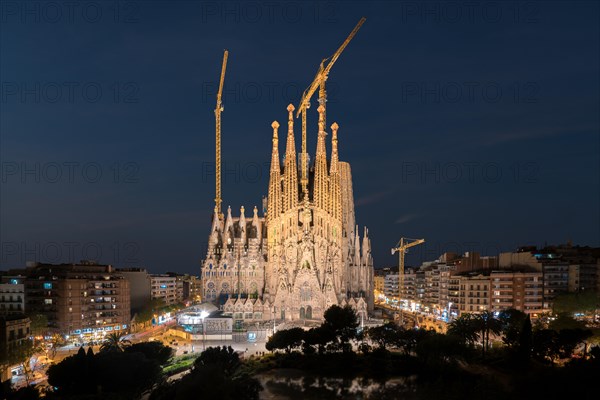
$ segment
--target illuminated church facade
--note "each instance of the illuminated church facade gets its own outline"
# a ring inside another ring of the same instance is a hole
[[[361,232],[355,222],[351,169],[349,164],[338,159],[338,124],[331,124],[331,152],[328,158],[326,146],[325,106],[319,105],[318,136],[314,161],[309,169],[307,151],[296,153],[293,113],[294,107],[291,103],[288,107],[288,126],[283,161],[279,151],[279,122],[272,122],[272,143],[269,185],[265,212],[260,215],[256,206],[249,216],[243,206],[236,217],[229,206],[225,216],[215,207],[206,256],[202,263],[201,272],[204,299],[222,305],[222,309],[236,319],[245,321],[322,319],[324,311],[332,305],[350,305],[364,318],[373,307],[373,264],[370,239],[366,227]]]

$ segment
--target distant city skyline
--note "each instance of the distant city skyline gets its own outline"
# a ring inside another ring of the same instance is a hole
[[[92,259],[119,267],[143,267],[154,273],[169,271],[199,275],[206,248],[214,200],[214,108],[223,48],[230,52],[223,102],[223,208],[261,209],[268,187],[272,120],[285,125],[287,104],[298,105],[302,91],[309,85],[321,60],[333,52],[362,15],[368,20],[335,66],[329,80],[328,125],[335,120],[340,125],[339,160],[351,162],[357,219],[369,228],[375,267],[396,266],[397,258],[389,253],[400,237],[426,238],[426,242],[406,255],[407,265],[417,265],[447,252],[493,255],[527,245],[563,244],[600,246],[599,40],[598,3],[589,2],[489,3],[487,8],[460,3],[455,15],[441,1],[424,10],[419,3],[312,3],[251,10],[239,2],[224,10],[218,3],[182,2],[131,2],[137,7],[117,10],[106,2],[99,18],[80,12],[55,21],[41,9],[25,15],[2,8],[0,31],[0,254],[0,269],[20,268],[28,261],[58,263]],[[314,159],[317,115],[315,101],[309,113],[308,152]]]

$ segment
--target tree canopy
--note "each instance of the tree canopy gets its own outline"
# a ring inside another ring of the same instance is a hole
[[[259,382],[242,369],[242,364],[237,353],[230,347],[209,347],[196,359],[193,370],[180,380],[173,383],[163,385],[154,391],[149,400],[184,400],[200,398],[231,400],[243,399],[256,400],[262,388]]]

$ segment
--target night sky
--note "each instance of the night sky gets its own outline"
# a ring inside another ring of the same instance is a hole
[[[214,196],[214,107],[223,49],[230,51],[223,102],[223,205],[231,205],[236,215],[243,204],[249,216],[267,190],[273,119],[285,127],[288,103],[298,104],[301,92],[310,84],[321,59],[332,54],[363,15],[368,19],[335,65],[329,79],[328,125],[338,122],[340,159],[351,163],[358,225],[369,227],[376,267],[397,265],[389,250],[402,237],[426,237],[427,244],[414,248],[406,260],[410,265],[437,258],[443,251],[477,251],[489,256],[525,244],[566,243],[600,246],[599,179],[599,6],[597,2],[319,2],[288,2],[106,1],[58,2],[0,1],[1,161],[1,269],[24,266],[27,261],[70,262],[88,258],[119,266],[143,266],[154,272],[173,271],[199,274],[199,262],[205,255]],[[316,150],[317,114],[314,106],[309,113],[309,152]],[[300,122],[296,122],[296,145],[300,147]]]

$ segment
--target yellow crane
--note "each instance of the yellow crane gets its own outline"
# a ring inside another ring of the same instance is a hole
[[[395,247],[391,249],[392,255],[398,252],[399,254],[399,294],[400,296],[403,287],[404,279],[404,261],[405,255],[408,251],[409,248],[416,246],[425,242],[425,239],[416,239],[406,238],[402,237]]]
[[[220,219],[223,219],[221,204],[222,200],[221,195],[221,113],[224,109],[222,102],[222,93],[228,57],[228,52],[226,49],[223,56],[222,67],[215,111],[216,125],[216,166],[215,164],[216,182],[215,207],[215,211]]]
[[[325,107],[326,97],[325,83],[332,67],[346,47],[366,20],[366,18],[362,17],[350,34],[334,54],[322,61],[312,83],[304,92],[298,108],[296,118],[302,115],[302,177],[301,179],[302,189],[306,199],[307,197],[308,174],[306,140],[306,111],[310,106],[310,99],[319,86],[319,103]],[[324,65],[328,61],[327,66]]]

